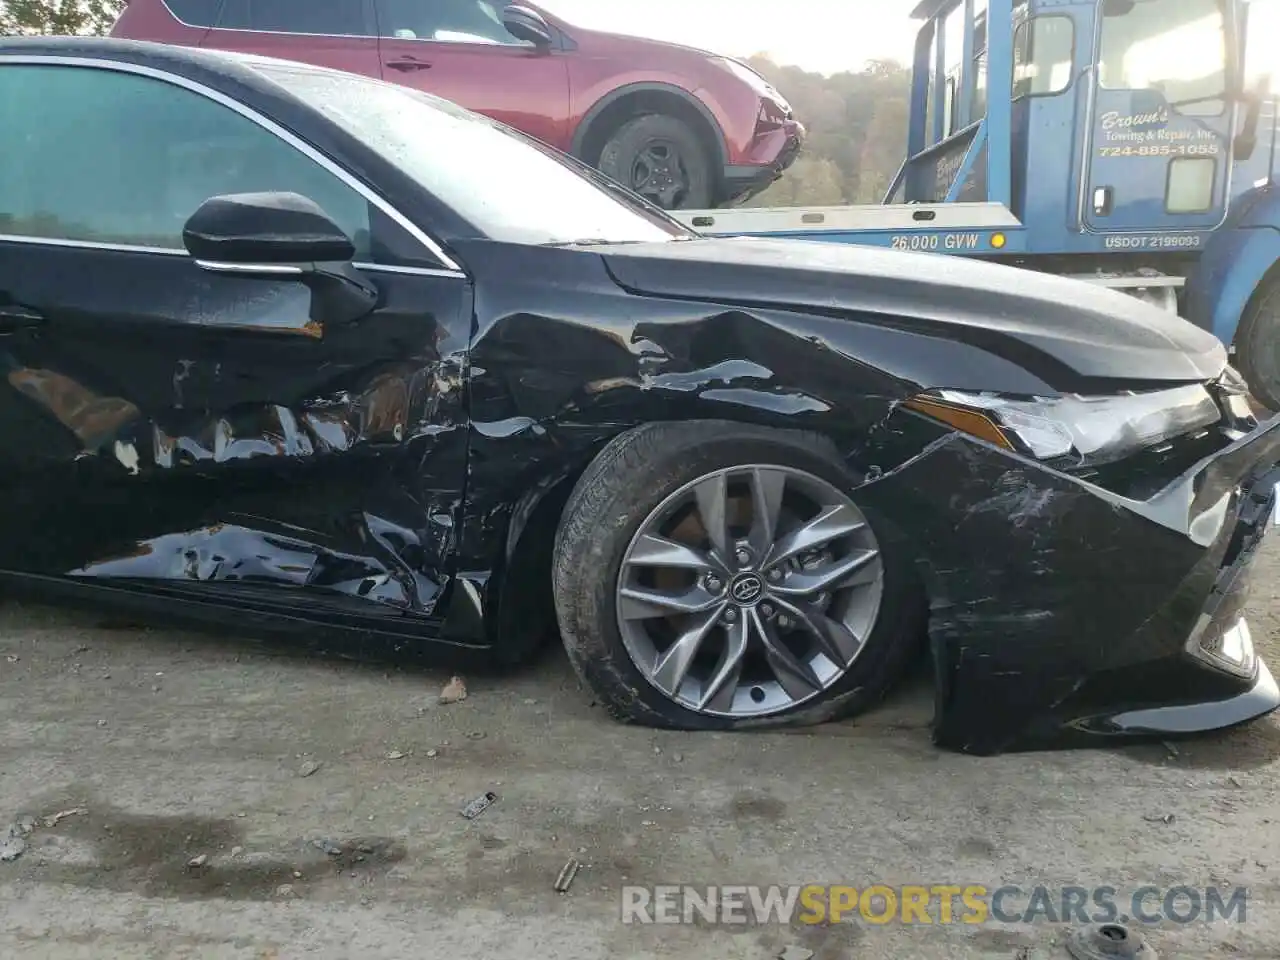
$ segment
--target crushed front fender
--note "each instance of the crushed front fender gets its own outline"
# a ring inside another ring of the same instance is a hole
[[[1114,736],[1163,735],[1222,728],[1265,714],[1280,705],[1280,695],[1265,664],[1255,656],[1240,666],[1213,654],[1225,642],[1252,647],[1242,615],[1251,561],[1274,512],[1276,482],[1280,480],[1280,424],[1278,417],[1201,461],[1147,501],[1135,501],[960,434],[946,434],[860,490],[861,497],[909,533],[931,603],[930,636],[938,676],[934,739],[940,746],[981,754],[1036,747],[1093,744]],[[916,417],[900,409],[894,419]]]

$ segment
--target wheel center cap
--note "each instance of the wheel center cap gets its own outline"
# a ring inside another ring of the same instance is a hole
[[[735,578],[730,587],[730,595],[735,602],[745,605],[753,604],[760,598],[764,591],[764,581],[755,573],[744,573]]]

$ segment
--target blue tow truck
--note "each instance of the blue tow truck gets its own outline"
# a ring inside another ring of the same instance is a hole
[[[1280,67],[1280,0],[923,0],[913,15],[924,21],[915,46],[908,152],[883,204],[808,208],[738,208],[676,212],[683,221],[706,234],[777,236],[981,257],[1103,284],[1181,313],[1228,343],[1257,400],[1280,410],[1280,212],[1278,114],[1269,74]]]

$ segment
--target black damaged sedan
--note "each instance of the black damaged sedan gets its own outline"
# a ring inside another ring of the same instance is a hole
[[[262,630],[337,637],[511,665],[559,632],[574,665],[618,718],[671,727],[717,729],[818,722],[872,705],[924,648],[935,663],[937,742],[972,752],[1221,728],[1274,710],[1280,696],[1240,614],[1252,556],[1274,513],[1280,422],[1258,423],[1218,340],[1122,295],[1070,281],[955,259],[801,242],[701,238],[588,169],[490,121],[396,86],[284,62],[115,41],[0,41],[0,457],[0,569],[9,586]]]

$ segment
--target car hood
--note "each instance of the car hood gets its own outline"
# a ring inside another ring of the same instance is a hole
[[[714,59],[720,55],[707,50],[679,43],[632,34],[585,27],[560,15],[557,11],[559,4],[553,2],[551,6],[520,0],[521,5],[536,9],[549,21],[572,36],[574,40],[580,44],[585,41],[593,40],[611,45],[624,45],[630,50],[641,52],[647,50],[655,52],[667,51],[694,56],[702,60]]]
[[[910,253],[837,243],[747,238],[701,238],[674,242],[618,245],[600,250],[615,281],[633,294],[750,306],[809,310],[971,344],[1023,367],[1059,390],[1080,389],[1079,381],[1099,380],[1135,383],[1208,380],[1220,375],[1227,362],[1226,350],[1215,337],[1188,322],[1130,296],[1091,284],[1028,270],[939,255]]]

